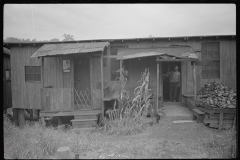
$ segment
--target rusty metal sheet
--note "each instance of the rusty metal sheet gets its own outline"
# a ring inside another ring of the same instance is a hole
[[[45,44],[34,53],[31,57],[41,57],[46,56],[63,55],[80,53],[86,53],[99,51],[103,51],[105,47],[109,45],[109,42],[92,42],[90,43],[66,43],[58,44],[60,43],[52,44]]]
[[[159,56],[164,59],[175,59],[179,58],[184,59],[198,59],[197,55],[196,55],[191,47],[187,46],[169,46],[171,47],[153,48],[137,48],[119,49],[117,54],[118,58],[116,59],[128,59],[144,57],[153,56]]]

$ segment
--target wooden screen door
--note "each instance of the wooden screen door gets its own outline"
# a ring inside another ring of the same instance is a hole
[[[85,109],[90,108],[92,107],[91,102],[91,95],[90,76],[90,68],[89,57],[76,57],[74,61],[74,94],[75,98],[74,102],[78,109]]]

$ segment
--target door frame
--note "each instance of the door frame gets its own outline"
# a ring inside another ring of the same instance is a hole
[[[74,64],[73,68],[74,66],[73,81],[73,100],[74,106],[76,105],[75,102],[75,97],[74,99],[76,92],[75,94],[74,87],[76,90],[75,85],[76,87],[75,83],[75,79],[76,77],[75,73],[76,73],[75,71],[76,61],[81,59],[83,57],[88,60],[89,72],[89,89],[91,96],[89,97],[91,102],[92,105],[92,92],[91,76],[91,56],[87,55],[79,55],[75,56],[73,61],[74,61],[73,65]],[[91,104],[90,109],[92,109],[92,106]],[[84,109],[83,110],[86,108],[82,108],[80,110]]]
[[[162,105],[164,103],[163,98],[163,74],[162,76],[163,72],[162,74],[163,69],[162,71],[163,65],[165,63],[178,63],[181,68],[180,71],[180,77],[181,75],[180,80],[180,87],[178,91],[179,95],[179,101],[177,102],[182,102],[182,76],[183,78],[182,71],[183,69],[182,64],[182,60],[181,62],[177,62],[173,60],[174,61],[167,61],[165,62],[163,61],[159,63],[159,69],[160,75],[159,73],[160,84],[161,100]]]

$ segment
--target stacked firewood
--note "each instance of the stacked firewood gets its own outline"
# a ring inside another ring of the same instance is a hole
[[[223,84],[219,82],[211,82],[213,83],[209,83],[203,86],[199,92],[197,94],[199,97],[204,99],[202,103],[201,104],[202,107],[210,106],[214,108],[236,108],[236,91],[232,90],[234,89],[229,88]]]

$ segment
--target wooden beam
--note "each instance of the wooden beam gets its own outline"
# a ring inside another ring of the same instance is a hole
[[[121,58],[121,56],[115,55],[107,55],[103,56],[103,58]]]
[[[20,127],[24,127],[25,123],[25,118],[24,109],[18,109],[18,119],[19,125]]]
[[[156,61],[161,62],[170,62],[183,61],[200,61],[197,59],[156,59]]]
[[[221,130],[223,122],[223,114],[222,111],[219,115],[219,124],[218,129]]]
[[[103,82],[104,80],[103,75],[104,77],[103,72],[103,52],[105,51],[102,51],[100,59],[100,63],[101,75],[101,84],[102,98],[102,119],[104,116],[104,99],[103,101],[104,97],[104,92],[103,88],[104,90]]]
[[[44,88],[44,57],[41,57],[41,80],[42,88]]]
[[[159,95],[159,62],[157,62],[157,99],[156,97],[157,101],[157,107],[156,105],[157,109],[159,105],[158,103],[159,103],[158,99]]]
[[[163,75],[162,70],[163,72],[162,67],[163,63],[159,63],[159,78],[160,84],[158,85],[160,85],[159,89],[160,91],[159,96],[161,92],[161,98],[160,96],[161,100],[160,106],[162,106],[163,102],[163,78],[162,73]]]
[[[18,123],[18,109],[16,108],[11,109],[13,110],[13,119],[16,126],[20,125]]]
[[[195,106],[196,96],[196,70],[195,63],[194,61],[192,66],[193,72],[193,82],[194,96],[194,104]]]

